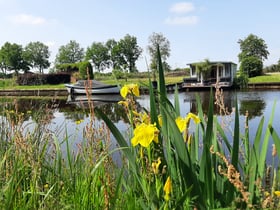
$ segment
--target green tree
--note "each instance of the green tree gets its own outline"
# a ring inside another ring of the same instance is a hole
[[[58,64],[69,63],[73,63],[80,62],[83,60],[84,56],[84,49],[81,47],[79,46],[81,45],[74,40],[71,40],[69,43],[60,47],[59,50],[58,55],[57,53],[55,62]]]
[[[118,58],[118,63],[124,70],[128,70],[130,72],[137,72],[136,63],[142,52],[142,49],[138,46],[137,42],[137,38],[133,36],[131,36],[127,34],[124,38],[120,40],[115,48],[116,52],[114,52],[114,55],[118,52],[120,56]]]
[[[29,69],[29,65],[27,61],[23,59],[23,48],[22,46],[15,43],[13,44],[7,42],[1,47],[0,54],[0,60],[2,71],[4,71],[6,74],[6,71],[14,71],[17,76],[20,71],[27,72]]]
[[[269,53],[267,49],[267,46],[264,40],[256,36],[256,35],[251,34],[243,40],[239,39],[238,43],[240,44],[240,48],[241,52],[238,55],[239,60],[240,64],[240,71],[247,74],[249,77],[258,76],[262,74],[263,68],[263,61],[268,58]]]
[[[112,67],[114,69],[120,69],[120,65],[119,62],[121,57],[120,52],[119,46],[117,41],[113,39],[109,39],[106,43],[107,44],[105,44],[108,50],[108,54],[110,58],[109,63],[110,67]]]
[[[159,49],[161,53],[161,57],[164,65],[163,66],[165,70],[169,70],[168,69],[166,65],[168,63],[166,62],[168,57],[170,56],[170,44],[169,40],[165,37],[164,37],[162,33],[157,33],[153,32],[152,35],[150,35],[148,40],[149,44],[147,48],[151,58],[151,62],[150,65],[151,69],[155,71],[157,68],[157,46],[159,46]]]
[[[250,77],[254,77],[260,75],[261,75],[263,68],[263,63],[258,57],[254,56],[248,56],[250,57],[243,58],[241,62],[240,69],[241,72],[247,74],[249,78]]]
[[[108,49],[103,43],[99,42],[93,42],[91,46],[87,48],[86,53],[86,60],[91,60],[98,72],[104,71],[105,69],[109,67],[109,62],[110,58],[109,54]]]
[[[264,40],[256,36],[256,35],[251,34],[243,40],[239,39],[238,43],[240,44],[240,49],[241,51],[238,56],[240,62],[245,58],[252,56],[254,56],[260,60],[263,61],[268,58],[269,52],[267,49],[267,46]]]
[[[50,55],[49,47],[42,43],[37,41],[38,42],[31,42],[24,48],[23,55],[24,59],[29,63],[31,67],[36,68],[38,68],[40,73],[43,73],[43,70],[49,67],[50,65],[49,59]]]
[[[203,60],[205,61],[200,62],[195,65],[196,66],[196,70],[197,74],[201,73],[202,75],[201,82],[203,83],[204,78],[207,77],[211,70],[212,64],[211,66],[211,62],[207,59]]]

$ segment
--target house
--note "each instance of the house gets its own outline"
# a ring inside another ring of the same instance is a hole
[[[183,86],[184,88],[207,87],[212,87],[216,86],[221,87],[231,87],[237,70],[237,64],[236,64],[232,62],[227,62],[223,61],[211,62],[206,59],[206,60],[202,62],[192,63],[188,64],[190,68],[190,77],[188,78],[184,78],[183,81]]]

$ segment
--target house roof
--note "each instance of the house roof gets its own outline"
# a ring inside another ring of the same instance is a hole
[[[209,61],[211,65],[212,64],[217,64],[219,63],[226,64],[224,63],[231,64],[237,65],[237,64],[230,61]],[[187,63],[187,65],[194,65],[202,62],[204,61],[201,61],[199,62]]]

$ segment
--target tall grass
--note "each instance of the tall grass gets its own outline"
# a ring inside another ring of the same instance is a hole
[[[270,154],[275,159],[279,159],[279,137],[273,129],[272,124],[275,106],[270,116],[268,126],[264,128],[264,120],[262,119],[254,137],[249,136],[249,126],[247,122],[244,135],[240,131],[240,120],[237,101],[235,105],[235,111],[232,115],[234,122],[233,132],[230,136],[226,132],[227,128],[219,122],[213,111],[214,101],[212,90],[207,115],[203,113],[199,98],[197,98],[198,114],[200,122],[196,127],[195,132],[191,134],[187,125],[184,131],[180,131],[177,121],[179,110],[178,103],[174,102],[175,108],[167,98],[163,71],[159,52],[158,50],[159,85],[156,91],[150,86],[150,111],[138,112],[131,102],[135,100],[135,94],[132,88],[130,94],[123,103],[127,107],[129,117],[131,121],[131,129],[134,134],[130,145],[118,130],[102,112],[98,111],[123,149],[123,153],[127,161],[122,165],[128,173],[122,183],[124,195],[129,194],[126,205],[139,209],[242,209],[279,208],[279,172],[277,164],[267,165],[266,159]],[[139,142],[136,146],[134,140],[138,134],[138,127],[142,126],[141,122],[150,125],[156,125],[155,137],[151,137],[149,131],[143,129]],[[223,93],[217,88],[215,103],[219,103],[221,111],[226,111],[221,100],[217,100]],[[274,153],[267,154],[269,143],[271,136],[275,144]],[[141,142],[149,139],[154,138],[148,146]],[[147,114],[147,118],[138,117]],[[265,134],[261,135],[264,129]]]
[[[137,85],[127,85],[123,87],[121,93],[124,98],[120,105],[124,105],[130,124],[128,131],[128,136],[124,136],[111,120],[99,109],[90,104],[90,122],[83,128],[84,134],[76,152],[72,151],[71,139],[66,128],[64,139],[59,139],[57,134],[48,129],[49,117],[48,113],[52,111],[48,106],[25,113],[20,113],[17,108],[16,101],[14,106],[3,105],[0,120],[0,209],[259,209],[263,208],[272,209],[280,208],[279,200],[280,190],[278,163],[280,147],[280,138],[272,126],[275,107],[269,118],[268,126],[264,126],[264,117],[260,122],[255,136],[249,136],[249,123],[247,122],[244,135],[240,131],[240,119],[237,102],[233,113],[229,113],[223,103],[223,93],[218,89],[211,93],[208,112],[203,114],[200,100],[197,96],[197,103],[198,113],[193,113],[186,116],[180,116],[180,109],[176,92],[174,103],[170,102],[167,97],[160,53],[158,49],[158,62],[159,82],[158,89],[154,89],[149,80],[150,102],[149,109],[137,106],[137,99],[139,92]],[[215,104],[219,106],[223,117],[231,116],[234,123],[233,129],[230,123],[221,123],[213,111]],[[123,151],[122,162],[121,166],[115,164],[110,156],[119,150]],[[24,119],[32,117],[37,120],[32,121],[33,129],[27,129]],[[110,132],[118,142],[118,147],[112,150],[111,145]],[[95,122],[95,113],[103,119],[104,124],[98,126]],[[271,138],[274,142],[273,154],[267,153]],[[266,158],[272,156],[272,164],[268,165]]]

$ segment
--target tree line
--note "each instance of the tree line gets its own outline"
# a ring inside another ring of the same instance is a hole
[[[143,51],[143,49],[138,45],[136,37],[127,34],[126,36],[118,41],[114,39],[110,39],[106,42],[94,42],[85,50],[79,43],[74,40],[70,40],[70,42],[60,47],[59,48],[55,58],[55,70],[56,72],[56,67],[62,64],[72,64],[84,61],[89,61],[98,72],[101,72],[108,68],[116,69],[125,72],[139,72],[136,66],[136,62],[140,57]],[[0,67],[2,74],[6,75],[9,72],[13,72],[17,74],[21,72],[25,73],[33,69],[37,69],[39,73],[43,73],[43,70],[49,68],[51,64],[49,60],[51,54],[48,46],[41,42],[29,42],[25,47],[19,44],[7,42],[0,48]],[[148,48],[151,58],[150,68],[155,68],[156,58],[156,46],[159,45],[161,50],[164,63],[168,66],[166,61],[170,54],[170,45],[168,39],[164,37],[162,33],[153,33],[149,38],[149,44]]]
[[[94,42],[85,49],[78,43],[74,40],[70,40],[70,42],[60,47],[55,58],[55,71],[60,64],[71,64],[83,61],[90,61],[96,71],[101,72],[109,68],[123,72],[139,72],[136,66],[136,62],[140,57],[143,51],[143,49],[138,45],[136,37],[128,34],[125,37],[117,41],[114,39],[110,39],[105,42]],[[33,69],[37,69],[41,74],[45,69],[49,68],[51,64],[49,60],[51,54],[48,46],[41,42],[29,42],[25,47],[19,44],[6,42],[0,49],[0,69],[2,74],[5,75],[9,72],[15,72],[16,75],[21,72],[25,73]],[[237,43],[240,45],[241,52],[238,55],[240,66],[240,73],[249,77],[257,76],[263,74],[263,61],[268,58],[269,53],[267,46],[264,40],[253,34],[249,34],[245,39],[239,39]],[[156,48],[159,46],[165,71],[171,70],[167,60],[170,55],[170,41],[160,33],[154,33],[149,36],[147,49],[151,59],[149,65],[152,71],[157,70],[156,63]],[[271,70],[276,71],[280,71],[280,58],[278,63],[266,68],[267,71]]]

